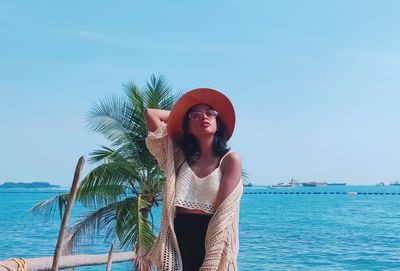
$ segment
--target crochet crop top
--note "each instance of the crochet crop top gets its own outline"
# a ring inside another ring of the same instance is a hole
[[[222,173],[220,169],[220,166],[224,158],[229,152],[221,158],[221,159],[217,168],[207,176],[201,178],[196,175],[190,167],[187,162],[184,162],[181,167],[176,182],[175,206],[177,206],[189,209],[198,209],[210,214],[215,214],[215,205],[220,187],[220,183],[222,178]]]

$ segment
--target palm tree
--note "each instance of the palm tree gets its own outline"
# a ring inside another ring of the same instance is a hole
[[[136,269],[141,270],[146,263],[145,256],[153,245],[155,238],[153,231],[152,214],[152,208],[160,204],[165,179],[156,161],[146,148],[145,141],[148,132],[144,120],[144,108],[156,108],[170,110],[179,95],[173,93],[173,88],[163,76],[152,75],[150,79],[143,88],[139,89],[134,83],[124,85],[125,97],[114,96],[101,100],[92,107],[89,113],[87,121],[90,131],[104,135],[110,142],[110,146],[103,146],[90,154],[89,161],[96,164],[95,168],[83,179],[76,200],[85,206],[94,209],[70,228],[67,249],[77,248],[80,241],[93,241],[100,229],[106,232],[106,238],[117,238],[122,249],[133,249],[137,256],[135,262]],[[68,198],[68,192],[40,203],[34,207],[33,211],[49,215],[54,214],[57,209],[61,216]]]

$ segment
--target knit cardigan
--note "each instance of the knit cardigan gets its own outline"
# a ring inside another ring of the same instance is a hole
[[[175,194],[176,169],[184,162],[184,157],[180,149],[172,142],[167,133],[167,124],[162,122],[161,126],[154,132],[150,132],[146,138],[146,143],[147,147],[151,153],[156,159],[166,178],[160,227],[160,233],[153,247],[149,253],[148,257],[159,271],[182,271],[182,261],[176,236],[174,230],[174,220],[176,208],[174,206]],[[234,190],[221,204],[216,210],[208,225],[205,241],[205,257],[200,271],[226,271],[237,270],[237,257],[239,250],[239,239],[238,232],[240,200],[244,188],[241,180]]]

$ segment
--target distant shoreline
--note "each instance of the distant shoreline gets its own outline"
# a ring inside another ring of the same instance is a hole
[[[0,188],[41,188],[59,188],[62,186],[58,185],[54,185],[47,182],[31,182],[27,183],[21,182],[6,182],[2,184],[1,183]]]

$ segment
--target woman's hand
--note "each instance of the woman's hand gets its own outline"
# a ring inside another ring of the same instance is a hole
[[[167,123],[170,111],[166,110],[156,109],[145,108],[145,118],[148,130],[152,132],[154,132],[161,125],[161,121]]]

